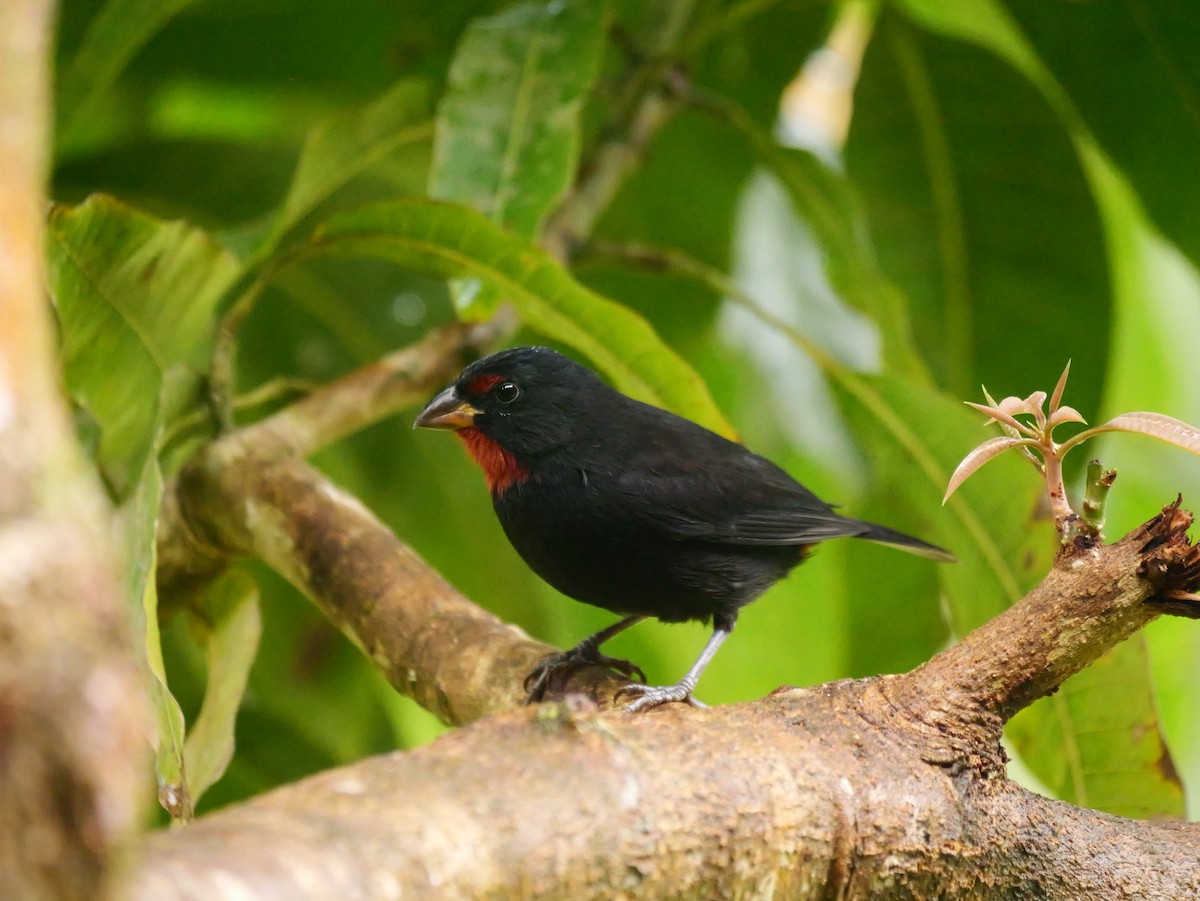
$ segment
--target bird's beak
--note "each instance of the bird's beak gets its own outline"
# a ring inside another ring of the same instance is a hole
[[[415,419],[414,428],[422,428],[456,430],[472,426],[476,415],[481,412],[459,397],[452,385],[437,395]]]

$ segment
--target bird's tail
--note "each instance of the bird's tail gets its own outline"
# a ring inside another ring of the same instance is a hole
[[[873,542],[896,548],[903,551],[941,562],[957,562],[955,555],[940,547],[884,526],[864,521],[855,521],[864,528],[857,536]]]

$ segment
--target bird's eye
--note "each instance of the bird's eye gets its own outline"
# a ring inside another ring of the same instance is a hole
[[[506,405],[513,403],[520,394],[520,389],[513,382],[504,382],[493,388],[493,395],[499,403]]]

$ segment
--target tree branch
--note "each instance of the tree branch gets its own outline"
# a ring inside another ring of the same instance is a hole
[[[892,702],[911,711],[913,717],[944,737],[949,749],[960,744],[969,730],[983,730],[969,740],[973,743],[997,742],[1004,723],[1017,711],[1054,692],[1065,680],[1163,613],[1182,614],[1186,605],[1172,601],[1176,594],[1192,592],[1200,579],[1200,552],[1185,535],[1194,518],[1176,502],[1163,508],[1161,514],[1113,545],[1062,555],[1045,579],[1021,601],[907,675],[890,681],[886,689]]]
[[[150,837],[134,896],[148,899],[244,897],[566,898],[661,897],[920,898],[1045,897],[1084,899],[1194,897],[1200,886],[1200,829],[1192,825],[1128,821],[1036,797],[1002,778],[928,763],[921,735],[897,725],[868,680],[786,691],[756,703],[699,711],[677,705],[637,717],[561,703],[492,717],[411,753],[375,758],[312,778],[203,819],[190,829]]]

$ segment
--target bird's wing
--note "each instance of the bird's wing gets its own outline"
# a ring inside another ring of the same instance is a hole
[[[865,530],[863,524],[840,517],[831,511],[763,510],[735,514],[717,522],[703,522],[688,518],[678,512],[663,509],[661,520],[670,532],[679,538],[697,538],[725,544],[746,545],[795,545],[815,543],[834,538],[863,535]]]
[[[706,440],[709,434],[692,436],[700,445],[694,454],[663,454],[651,437],[644,446],[646,453],[635,453],[626,462],[620,480],[632,502],[639,504],[639,514],[667,534],[680,539],[698,539],[737,545],[798,545],[863,534],[867,525],[841,516],[776,465],[731,442]]]
[[[694,539],[734,545],[804,545],[841,537],[860,537],[943,562],[955,559],[940,547],[883,526],[843,516],[772,462],[693,423],[626,399],[620,412],[624,441],[609,473],[617,482],[613,496],[619,499],[618,518],[628,517],[640,527],[681,540]]]

